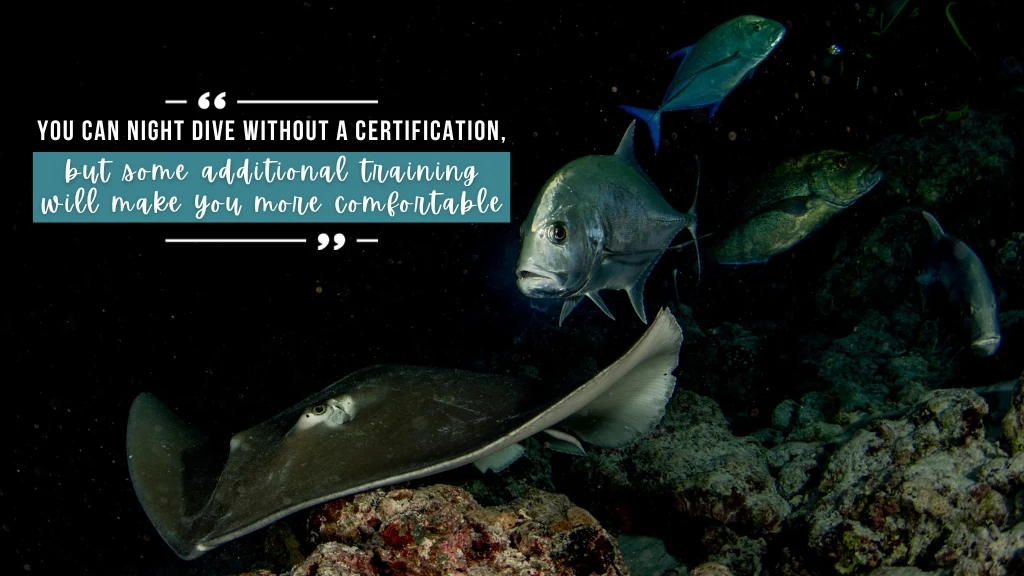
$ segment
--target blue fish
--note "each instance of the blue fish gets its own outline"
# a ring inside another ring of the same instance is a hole
[[[657,154],[660,142],[660,119],[663,112],[696,109],[711,107],[708,118],[712,118],[723,100],[739,83],[752,77],[754,70],[774,49],[781,41],[785,34],[785,26],[778,22],[754,15],[745,15],[730,20],[714,28],[693,45],[681,49],[672,54],[669,58],[682,58],[681,62],[659,108],[654,110],[624,105],[619,105],[622,109],[647,124]]]

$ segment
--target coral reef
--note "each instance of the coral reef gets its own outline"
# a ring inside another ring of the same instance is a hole
[[[548,574],[568,576],[629,574],[613,537],[604,530],[589,512],[573,505],[565,496],[535,490],[505,506],[485,508],[479,505],[467,491],[449,485],[433,485],[417,489],[376,490],[322,505],[309,513],[308,530],[317,546],[311,554],[287,572],[291,576],[370,575],[374,574],[440,576],[451,574],[504,575]]]
[[[1024,487],[1024,457],[1009,458],[985,438],[983,420],[989,408],[979,395],[965,390],[939,390],[932,393],[905,417],[898,420],[879,419],[838,449],[825,467],[817,492],[817,500],[808,516],[810,547],[831,560],[838,574],[855,574],[866,568],[923,564],[949,568],[960,574],[1009,576],[1008,565],[1014,556],[1024,551],[1024,526],[1011,498]]]

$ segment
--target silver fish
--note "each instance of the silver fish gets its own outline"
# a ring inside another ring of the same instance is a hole
[[[664,308],[643,335],[621,358],[582,385],[550,385],[479,373],[418,366],[374,366],[353,373],[263,423],[234,435],[226,446],[213,446],[151,394],[140,394],[133,402],[128,419],[127,448],[129,475],[142,507],[164,541],[182,559],[191,560],[220,545],[253,532],[295,512],[337,498],[474,464],[482,472],[503,470],[525,451],[518,442],[538,433],[545,433],[547,447],[578,455],[584,454],[583,442],[606,448],[622,447],[645,437],[660,421],[677,382],[674,375],[684,334],[673,315]]]
[[[619,107],[647,124],[656,154],[660,144],[660,123],[662,113],[667,112],[711,107],[707,118],[712,118],[725,98],[740,83],[751,78],[755,69],[775,48],[785,36],[785,26],[778,22],[755,15],[743,15],[718,25],[702,37],[697,43],[683,48],[670,55],[670,58],[683,58],[667,90],[660,106],[655,110],[623,105]]]
[[[961,307],[964,321],[971,337],[971,347],[976,356],[986,357],[993,355],[1001,345],[1001,333],[998,318],[998,300],[987,272],[982,262],[975,252],[962,241],[944,232],[939,222],[929,212],[921,211],[932,233],[933,239],[924,272],[916,278],[924,287],[939,282],[946,289],[950,302]]]
[[[679,249],[697,240],[696,193],[692,207],[684,214],[671,207],[637,161],[634,152],[634,120],[625,133],[614,155],[591,155],[573,160],[558,170],[542,188],[520,230],[522,245],[517,266],[517,286],[524,295],[533,298],[556,298],[564,300],[559,319],[559,326],[584,296],[588,297],[610,318],[615,319],[599,295],[600,290],[626,290],[636,314],[646,324],[643,296],[645,282],[664,252],[670,249]],[[676,246],[669,246],[672,240],[682,229],[688,229],[695,240]]]

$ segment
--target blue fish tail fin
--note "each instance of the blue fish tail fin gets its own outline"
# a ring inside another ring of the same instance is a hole
[[[653,142],[654,153],[657,154],[660,142],[660,126],[661,110],[653,110],[624,105],[618,105],[621,109],[641,120],[647,125]]]
[[[700,173],[701,170],[700,165],[699,156],[695,154],[694,157],[697,164],[697,173],[694,199],[692,204],[687,213],[692,219],[692,223],[688,228],[692,235],[695,249],[697,255],[698,271],[698,284],[700,283],[702,270],[702,266],[698,241],[698,228],[697,205],[699,195]]]
[[[710,121],[714,117],[722,103],[724,99],[716,102],[712,105],[709,111],[707,118]]]

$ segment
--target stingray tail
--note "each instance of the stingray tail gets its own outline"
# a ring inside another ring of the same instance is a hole
[[[625,105],[619,105],[620,108],[645,123],[648,127],[653,144],[654,154],[657,154],[660,142],[660,128],[661,110],[653,110]]]
[[[127,430],[127,455],[130,478],[138,498],[146,514],[162,538],[179,557],[188,560],[199,556],[205,551],[196,547],[198,527],[193,520],[212,494],[214,485],[210,480],[216,480],[217,464],[207,459],[204,464],[201,457],[210,455],[205,437],[185,424],[173,411],[151,394],[144,393],[136,397],[130,409]]]

